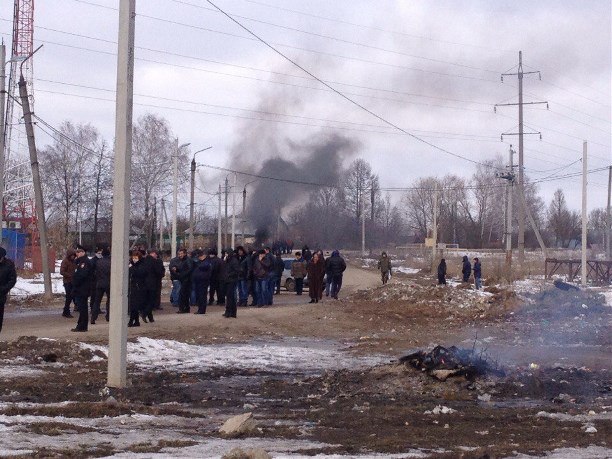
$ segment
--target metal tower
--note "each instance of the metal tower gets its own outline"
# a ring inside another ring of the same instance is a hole
[[[33,192],[31,172],[27,156],[27,140],[19,106],[15,110],[15,99],[19,99],[18,83],[21,69],[26,81],[32,109],[34,105],[33,88],[33,58],[23,62],[33,51],[34,25],[34,0],[14,0],[13,28],[7,103],[6,108],[6,139],[5,202],[2,210],[5,216],[4,221],[18,221],[23,225],[31,226],[35,218],[33,202]]]

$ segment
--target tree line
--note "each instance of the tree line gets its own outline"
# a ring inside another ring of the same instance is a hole
[[[407,187],[399,199],[392,199],[391,193],[382,189],[379,178],[367,161],[360,158],[353,160],[342,173],[340,183],[315,188],[309,192],[304,200],[282,210],[292,239],[323,247],[359,248],[361,244],[361,224],[365,218],[366,247],[376,248],[422,242],[431,235],[436,195],[437,199],[438,241],[470,248],[502,247],[505,235],[506,182],[496,177],[496,173],[505,170],[502,157],[478,164],[470,178],[448,173],[443,177],[421,177]],[[113,149],[94,126],[65,121],[39,154],[48,226],[52,243],[59,248],[73,243],[80,223],[85,222],[95,241],[100,232],[109,232],[112,209]],[[171,202],[172,180],[172,163],[175,155],[179,155],[181,184],[188,183],[188,154],[184,151],[176,152],[176,139],[168,122],[158,115],[149,113],[139,118],[133,128],[131,203],[132,226],[140,232],[142,242],[150,246],[154,243],[162,196]],[[549,246],[563,247],[580,238],[581,225],[579,212],[568,209],[563,190],[557,190],[548,206],[542,201],[536,185],[527,179],[525,191],[526,202]],[[600,244],[605,235],[605,209],[597,208],[589,214],[589,242]],[[216,213],[208,214],[198,207],[195,219],[202,223],[199,227],[215,230]],[[532,230],[527,226],[526,245],[536,247],[537,242]],[[516,211],[520,203],[514,192],[514,235],[516,239]],[[187,209],[180,209],[181,218],[185,220]]]

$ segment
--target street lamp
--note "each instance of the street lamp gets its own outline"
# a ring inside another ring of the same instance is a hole
[[[172,229],[171,252],[171,257],[176,256],[177,242],[176,243],[177,235],[177,210],[178,188],[178,159],[179,153],[181,149],[190,145],[190,143],[178,144],[178,137],[176,140],[176,150],[174,155],[173,168],[173,195],[172,218]]]
[[[193,155],[191,166],[191,179],[190,202],[190,209],[189,232],[189,250],[192,251],[194,244],[194,204],[195,182],[195,176],[196,168],[195,155],[200,152],[208,150],[212,148],[212,146],[210,146],[197,151]]]

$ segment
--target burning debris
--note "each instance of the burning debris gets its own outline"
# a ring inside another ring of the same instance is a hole
[[[417,351],[409,354],[400,358],[399,363],[408,364],[414,368],[419,369],[431,376],[441,381],[445,381],[448,377],[455,376],[461,376],[471,380],[478,376],[482,376],[486,374],[492,374],[498,376],[505,376],[505,372],[498,366],[497,362],[491,363],[487,358],[483,351],[477,353],[475,349],[465,349],[452,346],[448,348],[438,345],[431,352]]]

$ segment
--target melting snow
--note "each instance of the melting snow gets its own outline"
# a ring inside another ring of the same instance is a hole
[[[37,274],[32,278],[23,278],[18,276],[15,287],[11,291],[11,295],[18,296],[26,296],[44,293],[44,282],[42,274]],[[58,273],[51,273],[52,291],[53,293],[62,294],[64,293],[63,282],[62,276]]]

